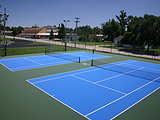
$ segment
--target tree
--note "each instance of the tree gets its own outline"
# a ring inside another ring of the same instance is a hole
[[[23,33],[21,32],[25,29],[21,26],[20,26],[17,28],[18,34]]]
[[[124,35],[126,27],[127,27],[129,20],[130,22],[131,16],[128,17],[126,14],[127,13],[123,10],[119,12],[121,13],[118,17],[116,14],[116,17],[118,20],[120,24],[121,28],[121,35]]]
[[[82,26],[78,27],[78,35],[81,36],[86,36],[90,34],[92,34],[92,28],[88,25],[84,26]]]
[[[3,28],[3,26],[0,22],[0,35],[1,35]]]
[[[65,28],[63,23],[59,24],[58,30],[59,28],[58,34],[58,38],[62,40],[63,39],[65,38]]]
[[[144,15],[144,17],[138,17],[140,18],[134,17],[133,18],[132,16],[131,21],[128,25],[128,30],[122,42],[125,43],[132,44],[130,45],[138,46],[142,48],[147,47],[147,52],[149,51],[150,47],[156,47],[160,45],[160,17],[159,17],[152,15],[146,15],[148,14]]]
[[[3,20],[2,19],[2,14],[0,10],[0,36],[1,34],[3,26],[2,23]],[[1,4],[0,7],[1,9]]]
[[[18,33],[17,29],[13,29],[12,33],[14,37],[15,36],[19,34]]]
[[[34,25],[36,26],[32,26],[31,28],[38,28],[40,26]]]
[[[51,41],[54,37],[52,28],[50,34],[49,38]]]
[[[142,40],[141,40],[136,36],[140,36],[138,35],[139,33],[139,27],[141,26],[139,26],[141,23],[143,19],[142,17],[137,18],[139,17],[131,17],[131,19],[129,23],[128,24],[127,28],[127,32],[125,32],[124,37],[122,40],[122,43],[127,44],[131,44],[129,45],[143,47],[143,43]]]
[[[99,27],[95,27],[92,29],[92,33],[95,34],[101,34],[101,29]]]
[[[108,36],[108,40],[113,41],[113,39],[119,36],[120,34],[120,26],[118,22],[116,22],[113,18],[110,22],[110,19],[108,23],[107,21],[103,26],[103,30],[101,31],[103,31],[103,35],[106,36]]]
[[[73,28],[65,28],[67,34],[68,33],[73,33],[74,29],[73,31]]]
[[[142,39],[143,39],[144,43],[147,47],[147,53],[152,45],[152,47],[156,47],[158,46],[160,42],[160,38],[159,36],[160,32],[160,28],[159,17],[158,17],[151,15],[146,15],[148,14],[144,15],[144,17],[143,21],[140,25],[140,29],[139,32],[140,30],[140,35],[138,37]]]
[[[13,36],[17,36],[18,34],[23,33],[21,32],[25,29],[24,28],[20,26],[18,27],[12,27],[11,29]]]
[[[6,26],[5,29],[7,31],[11,31],[11,28],[8,26]]]

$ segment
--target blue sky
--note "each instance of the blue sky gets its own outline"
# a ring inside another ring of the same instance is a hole
[[[17,26],[30,27],[36,24],[37,25],[41,27],[49,25],[54,25],[58,26],[58,24],[63,23],[64,18],[65,19],[70,19],[70,21],[67,25],[67,27],[71,27],[74,28],[75,26],[75,18],[73,17],[79,17],[80,21],[79,26],[89,25],[92,27],[96,27],[96,26],[100,27],[102,23],[107,21],[110,19],[115,18],[116,20],[116,15],[120,15],[120,10],[125,10],[127,13],[127,15],[139,16],[143,16],[145,14],[150,14],[158,16],[160,16],[160,0],[1,0],[0,3],[2,5],[1,12],[5,6],[7,9],[7,13],[10,15],[7,24],[9,26]]]

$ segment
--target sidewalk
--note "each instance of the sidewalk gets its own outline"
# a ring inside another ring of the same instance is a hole
[[[98,51],[107,52],[119,54],[134,56],[147,58],[156,59],[160,60],[160,56],[145,55],[138,54],[134,54],[127,52],[117,50],[119,49],[106,48],[99,46],[94,46],[84,45],[76,44],[76,47],[79,48],[87,49],[92,50],[94,49]],[[46,43],[54,44],[59,45],[63,45],[65,44],[61,42],[51,41],[40,39],[34,39],[24,38],[18,37],[6,36],[6,38],[13,38],[26,40],[39,42]],[[75,44],[71,43],[67,43],[67,47],[68,46],[74,47]]]

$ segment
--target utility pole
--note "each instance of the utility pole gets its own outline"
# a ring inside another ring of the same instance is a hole
[[[71,20],[64,20],[65,26],[65,42],[64,40],[65,46],[65,51],[67,51],[67,38],[66,33],[67,35],[66,31],[67,23]]]
[[[77,37],[78,35],[77,34],[78,22],[80,22],[79,19],[81,18],[75,17],[76,21],[75,19],[76,24],[75,37],[75,49],[76,47]]]

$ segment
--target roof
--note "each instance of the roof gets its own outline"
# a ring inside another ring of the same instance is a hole
[[[42,30],[44,28],[29,28],[27,30],[26,28],[23,32],[23,33],[27,33],[30,34],[28,33],[32,34],[36,34]]]
[[[49,33],[39,33],[35,35],[41,35],[39,36],[43,35],[41,36],[45,35],[43,36],[49,36],[51,34]],[[53,35],[58,35],[58,33],[53,33]]]
[[[38,33],[35,35],[50,35],[50,33]]]
[[[72,33],[66,33],[67,36],[76,36],[78,34]]]
[[[51,29],[49,28],[29,28],[27,29],[26,29],[19,35],[24,36],[31,36],[35,35],[44,36],[49,36],[50,34]],[[58,35],[58,32],[56,31],[52,33],[55,35]]]
[[[120,36],[122,35],[118,36],[118,37],[113,40],[115,41],[121,41],[122,40],[124,36]]]

